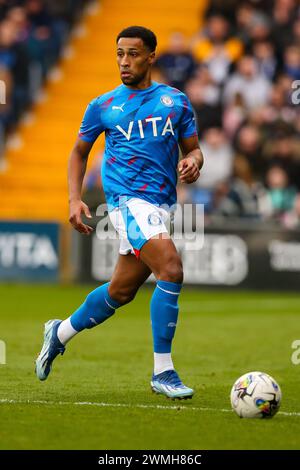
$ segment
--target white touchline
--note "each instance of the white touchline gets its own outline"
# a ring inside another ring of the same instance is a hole
[[[198,411],[219,411],[219,410],[212,408],[191,407],[182,405],[181,404],[175,405],[167,405],[135,404],[135,405],[123,403],[115,403],[93,402],[70,402],[58,401],[32,400],[26,400],[4,399],[0,399],[0,404],[36,404],[47,405],[54,406],[52,405],[69,406],[84,406],[107,407],[121,407],[128,408],[157,409],[178,410],[178,408],[187,410]],[[231,409],[224,409],[220,411],[227,412],[231,412]]]
[[[38,405],[59,406],[77,406],[106,407],[129,408],[155,409],[172,410],[179,410],[202,411],[208,411],[232,413],[234,411],[230,409],[221,409],[206,407],[193,407],[182,405],[181,404],[168,406],[167,405],[135,404],[135,405],[123,403],[116,403],[94,402],[70,402],[58,401],[32,400],[0,399],[0,404],[27,404],[29,405],[34,404]],[[300,412],[279,412],[277,413],[286,416],[300,416]]]

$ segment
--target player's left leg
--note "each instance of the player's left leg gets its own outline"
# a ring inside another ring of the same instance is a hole
[[[115,310],[133,300],[139,288],[145,281],[151,273],[150,269],[141,261],[131,254],[124,255],[120,254],[110,282],[105,283],[88,294],[83,304],[66,320],[58,327],[58,337],[64,345],[77,333],[85,329],[90,329],[104,322],[114,314]],[[69,329],[68,324],[69,322],[72,329]]]
[[[167,234],[162,233],[157,236],[148,240],[142,247],[140,251],[140,258],[147,264],[154,274],[157,280],[157,284],[153,294],[150,307],[154,348],[154,373],[151,382],[151,386],[154,392],[165,395],[170,398],[174,399],[176,398],[183,399],[192,397],[194,393],[193,389],[185,386],[174,369],[171,354],[172,341],[175,334],[178,318],[178,299],[182,287],[183,275],[182,265],[180,257],[173,242]]]
[[[141,261],[131,254],[119,256],[111,281],[97,288],[88,295],[84,302],[70,317],[65,320],[50,320],[45,325],[44,343],[41,351],[36,361],[36,374],[40,380],[45,380],[50,373],[53,360],[60,354],[64,353],[66,343],[78,333],[83,330],[92,328],[110,318],[115,312],[117,308],[130,302],[134,297],[138,289],[145,281],[151,273],[150,269]]]

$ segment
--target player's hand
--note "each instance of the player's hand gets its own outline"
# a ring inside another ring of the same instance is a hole
[[[178,163],[179,178],[182,183],[185,183],[190,184],[194,182],[198,179],[200,175],[200,172],[196,159],[192,156],[183,159]]]
[[[83,223],[81,218],[81,214],[84,213],[86,217],[91,219],[92,217],[89,210],[88,206],[82,201],[80,200],[76,200],[78,201],[71,201],[70,204],[70,214],[69,221],[74,228],[79,232],[88,235],[93,231],[93,228]]]

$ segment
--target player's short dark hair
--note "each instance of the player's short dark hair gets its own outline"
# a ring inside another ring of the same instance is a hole
[[[124,29],[118,34],[116,42],[118,43],[119,39],[122,38],[140,38],[148,48],[149,48],[151,52],[155,51],[157,44],[157,39],[155,34],[150,30],[144,27],[140,26],[131,26]]]

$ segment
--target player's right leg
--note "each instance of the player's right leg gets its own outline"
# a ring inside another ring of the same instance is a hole
[[[166,222],[170,222],[172,217],[164,208],[160,208],[142,199],[121,197],[119,207],[111,212],[110,217],[113,224],[120,235],[124,235],[134,251],[138,259],[142,260],[153,273],[157,280],[157,284],[153,294],[150,306],[154,348],[154,369],[151,384],[152,390],[173,399],[192,398],[194,390],[184,385],[174,369],[171,353],[172,341],[175,334],[178,316],[178,299],[182,286],[183,277],[182,264],[180,257],[173,242],[168,234]]]
[[[44,342],[40,353],[36,361],[36,375],[41,380],[46,380],[51,370],[53,360],[60,354],[64,353],[66,343],[79,332],[85,329],[89,329],[103,322],[112,316],[117,308],[130,302],[134,297],[138,289],[145,281],[151,273],[150,269],[141,261],[131,254],[120,255],[112,277],[111,281],[97,288],[88,295],[84,302],[70,317],[63,321],[59,320],[50,320],[45,324],[44,337]]]

